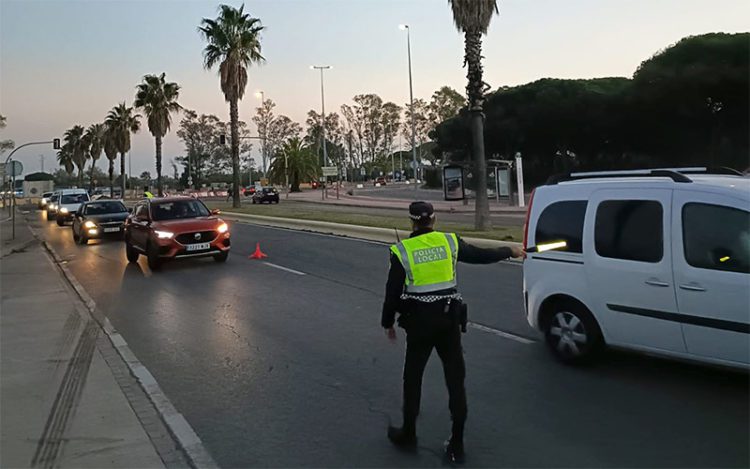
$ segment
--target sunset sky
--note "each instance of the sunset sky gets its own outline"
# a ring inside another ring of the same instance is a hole
[[[217,73],[202,69],[203,42],[196,29],[203,17],[216,17],[218,1],[125,1],[0,0],[0,113],[8,118],[8,127],[0,132],[0,139],[12,139],[17,143],[61,137],[66,128],[102,121],[109,109],[122,100],[132,105],[136,85],[144,74],[166,72],[167,79],[181,84],[180,102],[184,107],[228,119],[228,107],[220,90]],[[447,0],[247,0],[245,9],[267,26],[261,38],[266,64],[251,69],[245,98],[240,104],[240,118],[248,122],[259,102],[253,92],[261,90],[278,104],[276,110],[303,124],[308,109],[320,110],[319,75],[309,69],[310,64],[331,65],[335,68],[326,72],[326,111],[336,111],[359,93],[375,93],[402,106],[409,98],[405,32],[398,29],[400,23],[410,24],[415,96],[428,99],[434,90],[445,84],[464,92],[463,41],[453,24]],[[750,31],[750,1],[742,0],[500,0],[500,16],[496,17],[485,40],[485,80],[493,87],[521,84],[544,77],[579,78],[631,75],[640,62],[683,37],[710,32]],[[154,174],[153,139],[146,128],[133,137],[132,162],[134,176],[146,170]],[[54,168],[55,152],[49,147],[32,147],[16,154],[29,173],[40,169],[40,154],[46,157],[45,170]],[[182,154],[184,148],[175,135],[179,115],[164,142],[165,172],[170,173],[169,159]]]

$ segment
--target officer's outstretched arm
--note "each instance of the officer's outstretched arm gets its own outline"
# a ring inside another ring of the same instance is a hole
[[[458,261],[461,262],[475,264],[486,264],[498,262],[513,257],[520,257],[524,254],[522,248],[514,247],[482,248],[469,244],[459,237],[458,238],[459,247],[458,252]]]

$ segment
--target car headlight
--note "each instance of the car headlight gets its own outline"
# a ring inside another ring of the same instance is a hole
[[[70,212],[69,211],[67,208],[63,207],[60,210],[60,211],[62,214],[66,214]]]
[[[221,234],[222,234],[228,231],[228,226],[226,223],[222,223],[218,226],[217,231]]]
[[[174,233],[166,231],[162,231],[156,230],[155,233],[159,239],[171,239],[174,235]]]
[[[42,204],[47,204],[47,202],[48,202],[46,198],[42,198],[41,201]]]
[[[50,203],[49,205],[48,203],[48,208],[53,210],[55,209],[55,205],[54,203]]]
[[[89,229],[96,228],[96,224],[94,222],[90,221],[86,221],[84,224],[84,227]]]

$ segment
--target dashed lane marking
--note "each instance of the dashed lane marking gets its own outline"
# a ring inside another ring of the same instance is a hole
[[[306,273],[302,272],[275,264],[268,262],[263,261],[263,264],[281,270],[294,274],[302,276],[307,275]]]

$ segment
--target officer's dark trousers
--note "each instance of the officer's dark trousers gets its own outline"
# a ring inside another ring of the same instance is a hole
[[[467,413],[466,395],[464,385],[465,367],[461,344],[461,334],[459,325],[444,312],[445,302],[425,303],[409,300],[406,309],[408,313],[401,318],[401,325],[405,328],[407,335],[407,344],[403,378],[403,403],[404,425],[408,427],[415,425],[420,406],[422,380],[425,367],[433,349],[437,351],[443,365],[446,384],[449,392],[449,407],[453,422],[454,433],[463,433],[463,426]]]

